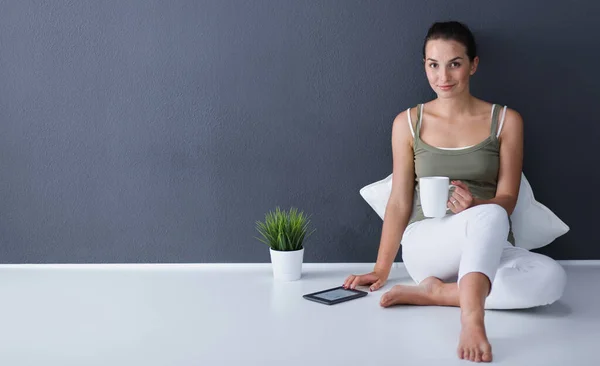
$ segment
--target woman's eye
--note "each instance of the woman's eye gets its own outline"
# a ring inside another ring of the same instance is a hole
[[[452,64],[451,62],[451,67],[455,68],[460,67],[460,63],[454,62]]]
[[[429,68],[433,68],[437,67],[437,64],[433,63],[432,62],[429,66],[431,67]]]

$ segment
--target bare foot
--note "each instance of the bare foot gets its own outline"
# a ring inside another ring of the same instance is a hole
[[[400,285],[396,285],[381,297],[380,304],[383,307],[387,307],[400,304],[423,305],[458,306],[458,293],[456,284],[446,284],[435,277],[428,277],[417,286]]]
[[[459,358],[476,362],[492,362],[492,353],[491,346],[487,338],[484,323],[483,315],[473,315],[465,316],[463,315],[461,320],[462,326],[460,337],[459,345],[457,350]]]

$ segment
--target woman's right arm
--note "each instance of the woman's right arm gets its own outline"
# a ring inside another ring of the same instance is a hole
[[[377,290],[387,281],[391,268],[399,249],[402,236],[407,225],[412,211],[414,188],[414,170],[413,137],[408,122],[407,112],[403,111],[393,121],[392,134],[393,176],[391,193],[387,204],[383,222],[382,232],[376,264],[373,272],[361,276],[351,275],[346,280],[343,286],[353,288],[362,285],[371,285],[371,291]],[[416,116],[412,115],[413,122]]]

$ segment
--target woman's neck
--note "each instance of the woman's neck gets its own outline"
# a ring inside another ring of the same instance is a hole
[[[473,97],[468,92],[461,95],[450,98],[436,98],[435,103],[437,114],[445,118],[455,118],[459,116],[471,115],[474,108],[475,102],[475,98]]]

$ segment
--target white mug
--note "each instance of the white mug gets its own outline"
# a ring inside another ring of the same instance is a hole
[[[449,184],[450,180],[449,177],[435,176],[431,177],[423,177],[419,178],[419,192],[421,207],[425,217],[441,217],[445,216],[448,209],[447,204],[449,193],[449,189],[457,186]]]

